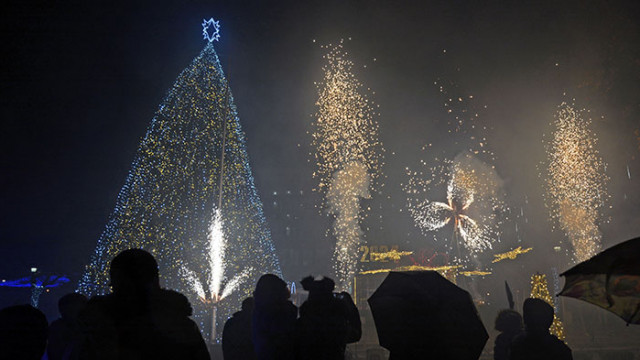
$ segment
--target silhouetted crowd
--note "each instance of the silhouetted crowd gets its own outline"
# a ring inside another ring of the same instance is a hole
[[[523,308],[523,316],[513,310],[501,310],[496,319],[495,328],[502,333],[495,339],[494,354],[494,360],[519,360],[548,359],[569,360],[573,358],[570,348],[563,342],[548,332],[554,318],[554,308],[543,300],[535,298],[529,298],[524,301]]]
[[[63,296],[58,303],[61,317],[49,325],[43,313],[30,305],[20,305],[0,309],[0,360],[42,359],[44,354],[49,360],[88,359],[179,359],[210,360],[209,351],[195,322],[190,319],[192,309],[187,297],[177,292],[160,288],[158,266],[152,255],[141,249],[130,249],[120,253],[111,261],[110,274],[112,294],[87,298],[83,295],[74,293]],[[350,295],[346,292],[336,293],[334,281],[326,277],[318,279],[307,277],[301,280],[302,287],[309,292],[308,298],[298,309],[289,299],[290,293],[286,283],[276,275],[266,274],[258,279],[253,296],[242,301],[242,308],[225,322],[222,337],[222,352],[225,360],[332,360],[345,359],[346,344],[359,341],[361,334],[360,315]],[[523,308],[523,316],[512,310],[502,310],[496,319],[495,328],[502,333],[495,339],[494,360],[546,359],[572,359],[571,350],[548,331],[553,319],[553,308],[540,299],[526,299]]]

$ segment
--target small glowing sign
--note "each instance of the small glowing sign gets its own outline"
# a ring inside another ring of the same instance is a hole
[[[204,19],[202,24],[203,30],[203,37],[210,42],[214,41],[219,41],[220,35],[219,31],[220,29],[219,21],[215,21],[213,18],[207,19],[209,20]]]

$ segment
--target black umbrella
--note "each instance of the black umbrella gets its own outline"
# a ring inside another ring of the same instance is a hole
[[[640,324],[640,237],[616,245],[577,265],[560,275],[566,277],[565,286],[559,295],[576,298],[593,304],[608,310],[614,313],[629,323]]]
[[[435,271],[417,271],[415,272],[391,272],[368,300],[374,318],[380,345],[390,350],[392,355],[400,353],[423,358],[466,360],[478,359],[487,340],[488,335],[479,317],[469,293],[449,281]]]

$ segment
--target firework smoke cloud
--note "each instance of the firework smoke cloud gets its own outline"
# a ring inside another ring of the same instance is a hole
[[[600,250],[601,242],[601,235],[598,225],[603,219],[601,211],[609,197],[606,188],[608,178],[604,171],[606,166],[597,149],[597,138],[590,128],[591,122],[582,118],[582,112],[563,102],[559,107],[553,124],[555,128],[551,141],[547,145],[548,163],[546,167],[546,191],[545,195],[546,205],[549,209],[552,220],[568,237],[573,247],[575,260],[583,261],[593,256]]]
[[[357,249],[363,235],[360,223],[364,215],[360,208],[360,199],[370,197],[370,192],[375,190],[376,181],[379,176],[383,149],[378,137],[378,126],[374,118],[374,104],[365,96],[362,85],[357,79],[352,71],[354,64],[347,58],[348,54],[343,48],[343,40],[336,46],[325,46],[330,51],[323,57],[328,61],[323,68],[324,78],[322,82],[317,84],[319,97],[317,103],[318,109],[312,135],[312,147],[316,150],[313,155],[317,168],[313,175],[319,182],[317,190],[325,194],[324,207],[328,213],[336,216],[332,234],[336,237],[334,256],[335,263],[334,268],[338,280],[338,288],[347,289],[357,269]]]
[[[335,216],[335,221],[333,225],[333,234],[337,240],[337,245],[334,252],[338,274],[354,274],[357,269],[357,258],[352,255],[358,252],[358,246],[363,232],[359,224],[360,198],[370,198],[369,188],[370,184],[369,175],[365,166],[358,162],[353,162],[346,165],[345,168],[335,173],[326,197],[329,213]]]

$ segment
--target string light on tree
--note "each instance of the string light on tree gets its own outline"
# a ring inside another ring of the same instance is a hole
[[[378,123],[374,120],[376,105],[368,99],[353,71],[354,63],[349,59],[342,42],[335,46],[327,46],[328,52],[324,57],[327,63],[323,66],[324,80],[317,85],[319,97],[316,103],[317,107],[316,120],[313,124],[312,145],[316,150],[312,155],[318,168],[312,176],[320,181],[316,190],[325,193],[324,206],[327,212],[335,216],[333,234],[336,238],[336,245],[334,253],[335,267],[339,287],[346,290],[356,272],[358,263],[357,250],[363,235],[360,223],[364,215],[360,208],[360,199],[370,197],[371,191],[377,190],[377,180],[381,173],[383,147],[378,138]]]
[[[118,252],[130,248],[142,248],[152,253],[158,262],[162,286],[186,293],[194,308],[194,317],[200,324],[202,329],[210,329],[211,306],[199,298],[211,284],[222,283],[221,279],[238,279],[239,274],[245,280],[234,285],[229,280],[222,293],[215,291],[204,298],[222,297],[226,299],[218,308],[218,319],[226,320],[246,296],[251,296],[253,285],[261,274],[268,273],[281,274],[280,266],[263,213],[262,204],[255,187],[246,147],[246,143],[232,95],[212,42],[218,36],[218,22],[211,20],[202,25],[204,30],[215,29],[203,50],[178,77],[157,110],[140,144],[123,187],[118,196],[115,207],[99,240],[94,253],[79,283],[78,290],[86,295],[103,294],[109,291],[108,279],[109,263]],[[224,249],[212,245],[210,234],[213,214],[219,214],[219,222],[225,242]],[[200,281],[202,291],[196,290],[193,279],[185,274],[184,267],[202,277]],[[224,265],[219,261],[220,256],[211,253],[214,249],[224,256]],[[217,280],[211,282],[208,278],[213,268]]]
[[[554,307],[554,302],[549,292],[547,280],[544,274],[537,273],[532,276],[531,280],[531,284],[532,288],[530,298],[537,298],[543,300],[553,307]],[[565,334],[562,322],[560,320],[554,312],[554,317],[553,322],[550,328],[550,333],[554,335],[559,339],[563,341],[565,340]]]

